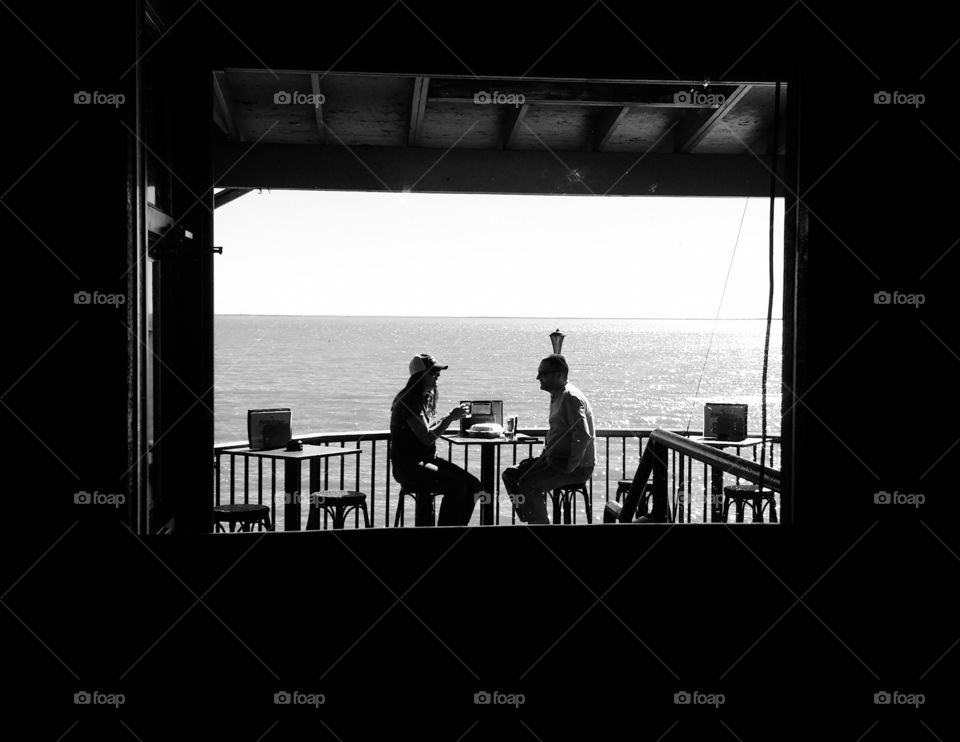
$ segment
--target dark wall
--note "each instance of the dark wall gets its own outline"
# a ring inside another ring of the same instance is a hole
[[[203,79],[212,67],[235,66],[582,77],[790,78],[798,118],[789,142],[799,159],[786,183],[804,202],[795,209],[799,293],[794,490],[796,526],[778,529],[523,528],[451,531],[282,535],[267,539],[133,539],[112,510],[73,506],[77,490],[123,493],[128,465],[130,348],[124,309],[74,304],[75,292],[124,293],[131,250],[130,109],[135,6],[122,3],[57,7],[7,2],[0,39],[17,63],[5,91],[6,142],[0,220],[7,263],[2,294],[9,339],[1,374],[5,452],[2,629],[12,640],[10,706],[29,714],[37,738],[57,739],[81,715],[81,729],[129,736],[117,717],[82,713],[69,700],[81,688],[123,689],[132,699],[123,720],[147,719],[133,730],[148,740],[169,731],[220,734],[232,723],[254,740],[282,716],[277,735],[303,724],[315,732],[360,740],[374,725],[459,739],[480,716],[480,730],[508,728],[547,739],[608,735],[623,718],[655,740],[675,723],[756,740],[785,725],[819,735],[828,716],[836,739],[859,739],[879,714],[884,729],[921,729],[915,716],[876,713],[872,695],[883,688],[926,691],[930,709],[950,702],[939,690],[956,667],[956,609],[949,600],[957,549],[947,474],[957,467],[955,373],[960,356],[950,285],[957,271],[954,179],[959,167],[952,86],[960,54],[944,10],[932,4],[882,10],[868,5],[849,18],[831,4],[537,4],[428,5],[414,2],[322,7],[276,2],[257,7],[225,2],[172,3],[183,108],[176,111],[177,176],[200,196],[209,170]],[[208,378],[210,333],[209,266],[193,272],[183,263],[173,270],[185,292],[164,357],[195,391]],[[210,424],[198,411],[171,428],[169,444],[189,514],[202,511]],[[278,712],[271,695],[284,687],[327,692],[324,722]],[[688,713],[672,704],[673,693],[697,688],[729,695],[723,715]],[[485,689],[528,694],[523,712],[473,706],[472,694]],[[117,109],[73,105],[78,89],[126,93],[128,105]],[[922,507],[873,504],[880,490],[925,495]],[[920,107],[873,103],[880,90],[926,94]],[[876,304],[881,291],[924,295],[923,306]],[[438,719],[442,707],[458,715],[448,726]],[[411,676],[429,674],[429,694]],[[194,401],[185,391],[172,410]],[[949,720],[935,731],[950,739]]]

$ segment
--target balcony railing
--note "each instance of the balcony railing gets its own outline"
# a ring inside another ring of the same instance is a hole
[[[377,527],[393,527],[399,485],[392,479],[390,431],[358,431],[335,433],[315,433],[296,436],[306,444],[358,448],[361,454],[323,461],[322,490],[336,489],[366,492],[371,525]],[[284,517],[285,494],[284,469],[276,460],[240,456],[231,451],[248,446],[246,440],[214,446],[215,503],[252,503],[269,505],[276,530],[296,530],[296,525]],[[597,464],[588,486],[592,501],[592,523],[601,523],[605,503],[616,496],[619,480],[632,480],[647,442],[653,429],[596,429]],[[671,448],[668,453],[667,489],[671,511],[676,522],[703,523],[716,521],[718,510],[712,490],[713,469],[707,462],[697,461]],[[500,497],[501,471],[528,456],[538,455],[543,444],[507,443],[498,447],[496,455],[496,491],[495,522],[499,524],[516,523],[516,518],[509,496]],[[480,454],[477,445],[455,446],[440,439],[437,445],[437,455],[464,467],[479,477]],[[767,436],[765,466],[772,468],[780,465],[780,436]],[[583,502],[578,498],[572,516],[575,523],[587,523]],[[404,520],[408,525],[414,523],[413,500],[406,498]],[[742,452],[746,458],[760,462],[760,448],[759,444]],[[547,433],[545,428],[524,428],[519,432],[542,438]],[[307,511],[301,510],[300,530],[306,527]],[[726,474],[724,483],[740,483],[740,479]],[[479,524],[479,510],[477,506],[471,524]],[[356,528],[360,526],[360,515],[350,518]],[[290,491],[310,491],[297,483]],[[688,431],[690,436],[701,435],[701,431]],[[734,447],[731,452],[741,454],[740,448]],[[329,526],[324,515],[323,528]],[[672,431],[685,436],[685,431]]]

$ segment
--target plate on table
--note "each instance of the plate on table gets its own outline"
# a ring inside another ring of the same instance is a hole
[[[495,438],[502,437],[503,433],[503,426],[496,423],[478,423],[467,429],[466,434],[471,437],[486,438]]]

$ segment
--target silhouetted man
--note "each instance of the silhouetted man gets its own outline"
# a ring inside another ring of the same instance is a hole
[[[595,431],[591,406],[582,392],[567,380],[568,366],[565,357],[559,354],[551,354],[540,362],[537,376],[541,389],[550,393],[549,428],[541,456],[523,460],[516,466],[505,470],[501,476],[507,491],[511,495],[521,520],[531,524],[549,523],[546,507],[546,493],[558,487],[583,483],[590,479],[595,465]]]

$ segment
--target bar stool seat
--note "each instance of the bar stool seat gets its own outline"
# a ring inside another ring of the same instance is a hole
[[[553,503],[553,524],[560,524],[560,511],[562,503],[563,515],[563,524],[571,524],[571,506],[575,504],[576,495],[580,494],[583,499],[587,521],[592,525],[592,499],[589,493],[586,482],[577,484],[565,485],[548,493]]]
[[[728,485],[723,488],[724,497],[722,515],[723,522],[727,522],[730,503],[733,502],[735,506],[735,519],[738,524],[744,522],[745,506],[750,504],[753,522],[763,522],[763,512],[769,506],[769,522],[778,523],[774,491],[766,488],[760,493],[756,484],[746,484]]]
[[[259,530],[273,531],[270,519],[270,509],[267,505],[251,504],[226,504],[214,507],[213,511],[215,532],[226,532],[222,524],[226,523],[229,527],[229,531],[234,532],[235,526],[239,525],[240,532],[250,532],[255,524]]]
[[[436,510],[435,499],[443,493],[438,493],[409,490],[401,487],[398,498],[395,516],[394,527],[403,527],[405,523],[404,505],[407,497],[413,497],[415,504],[415,526],[436,526]]]
[[[363,512],[364,527],[369,528],[370,524],[366,502],[367,494],[357,491],[326,490],[311,494],[306,530],[320,530],[320,511],[322,510],[333,518],[333,529],[344,529],[346,516],[355,511]]]

